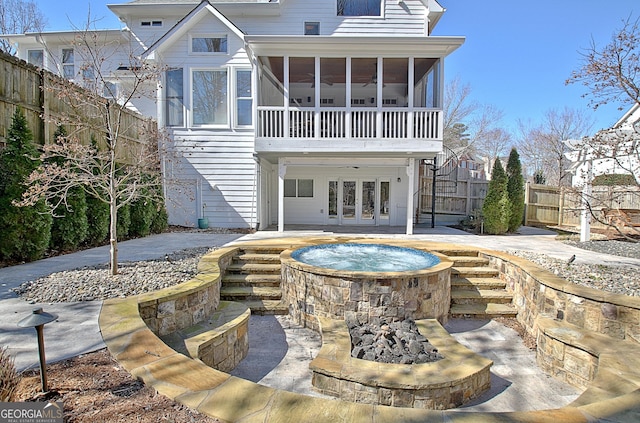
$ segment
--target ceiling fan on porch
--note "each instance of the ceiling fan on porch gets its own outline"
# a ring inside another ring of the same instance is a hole
[[[311,88],[315,88],[315,75],[312,73],[307,73],[307,77],[302,78],[297,82],[301,82],[305,83],[310,82],[311,84]],[[320,82],[329,86],[333,86],[332,75],[326,75],[320,77]]]

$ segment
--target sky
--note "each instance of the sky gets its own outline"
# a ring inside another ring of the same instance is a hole
[[[614,32],[622,27],[623,19],[640,17],[640,0],[539,0],[532,2],[517,0],[437,0],[447,10],[432,34],[438,36],[466,36],[466,42],[445,60],[445,79],[459,78],[461,82],[470,85],[473,99],[481,104],[492,105],[504,112],[503,126],[512,131],[516,130],[518,120],[535,125],[542,123],[544,114],[551,109],[561,110],[566,107],[583,111],[594,119],[593,131],[612,126],[629,107],[617,104],[606,106],[594,111],[588,107],[588,98],[581,98],[587,89],[579,84],[564,85],[571,72],[580,68],[582,58],[580,52],[589,47],[592,39],[598,47],[606,45]],[[106,5],[129,2],[126,0],[67,0],[60,2],[49,0],[34,0],[49,22],[46,30],[70,30],[73,26],[82,27],[91,9],[91,16],[99,19],[96,28],[120,28],[120,23]]]

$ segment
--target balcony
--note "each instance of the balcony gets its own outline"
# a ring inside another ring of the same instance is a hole
[[[379,153],[431,153],[440,151],[443,132],[442,111],[437,109],[408,109],[388,108],[380,109],[368,107],[356,108],[294,108],[259,106],[258,111],[256,150],[260,153],[315,153],[328,152]]]

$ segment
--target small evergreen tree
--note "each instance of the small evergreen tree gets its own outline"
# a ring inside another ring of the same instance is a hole
[[[85,192],[83,186],[72,186],[63,196],[59,195],[53,198],[54,207],[53,210],[53,223],[51,231],[51,247],[66,250],[71,250],[75,249],[86,239],[88,230],[87,205]],[[63,125],[59,125],[54,135],[54,142],[57,143],[63,142],[68,133]],[[56,157],[49,160],[56,162],[60,167],[65,165],[63,157]]]
[[[109,232],[109,219],[110,215],[109,204],[108,204],[93,196],[86,194],[87,210],[87,215],[88,227],[86,241],[89,246],[101,245],[106,239]]]
[[[27,121],[20,108],[16,108],[7,136],[7,146],[0,153],[0,235],[0,257],[11,260],[33,260],[41,258],[49,245],[52,220],[44,200],[40,200],[27,207],[17,207],[14,203],[22,200],[22,196],[26,189],[25,183],[28,177],[39,164],[35,158],[39,155],[33,143],[32,131],[27,127]]]
[[[483,204],[482,211],[484,222],[484,232],[488,234],[504,234],[508,231],[511,209],[507,189],[508,182],[506,174],[499,159],[496,159],[492,171],[492,178],[489,184],[488,191]]]
[[[544,175],[543,171],[541,169],[537,169],[539,170],[536,170],[533,176],[533,180],[534,184],[546,185],[546,178]]]
[[[515,232],[521,226],[524,212],[525,204],[524,178],[522,174],[522,168],[518,152],[517,152],[516,148],[512,148],[509,157],[506,169],[508,181],[507,192],[508,190],[508,197],[511,204],[511,214],[509,222],[508,232]]]

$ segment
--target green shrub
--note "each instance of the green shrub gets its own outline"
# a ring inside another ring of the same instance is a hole
[[[491,178],[488,189],[488,192],[483,204],[482,213],[484,220],[484,232],[488,234],[504,234],[508,231],[511,211],[511,205],[508,197],[507,186],[508,183],[506,174],[499,159],[496,159],[493,168]]]
[[[128,238],[131,225],[131,204],[126,204],[118,209],[117,216],[117,224],[116,228],[117,234],[117,240],[123,240]]]
[[[86,244],[93,246],[103,244],[109,233],[110,213],[108,204],[90,195],[86,195],[87,211],[87,220],[88,224],[86,240]]]
[[[32,134],[27,125],[26,117],[18,107],[14,114],[11,126],[6,134],[7,145],[0,153],[0,234],[0,258],[12,260],[25,260],[29,261],[41,258],[49,246],[52,218],[43,199],[32,206],[18,207],[14,205],[14,201],[20,201],[26,189],[25,182],[27,177],[38,167],[39,163],[37,159],[38,153],[33,143]]]
[[[165,206],[163,202],[156,202],[154,208],[155,206],[155,213],[151,227],[151,233],[163,233],[168,227],[168,214]]]
[[[13,358],[6,353],[6,348],[2,348],[0,351],[0,402],[12,402],[14,399],[15,393],[20,382],[21,377],[17,371],[16,371]]]
[[[508,196],[511,206],[511,210],[508,228],[508,232],[515,232],[521,226],[524,217],[525,203],[525,195],[524,178],[522,174],[522,168],[518,152],[515,148],[512,148],[509,157],[506,170],[508,180],[507,185]]]
[[[635,179],[633,175],[629,174],[609,174],[607,175],[599,175],[594,177],[592,185],[595,186],[639,186]]]
[[[156,210],[153,202],[147,195],[135,201],[131,204],[130,212],[131,220],[129,231],[129,235],[133,237],[141,237],[148,236],[151,232],[151,228]]]

